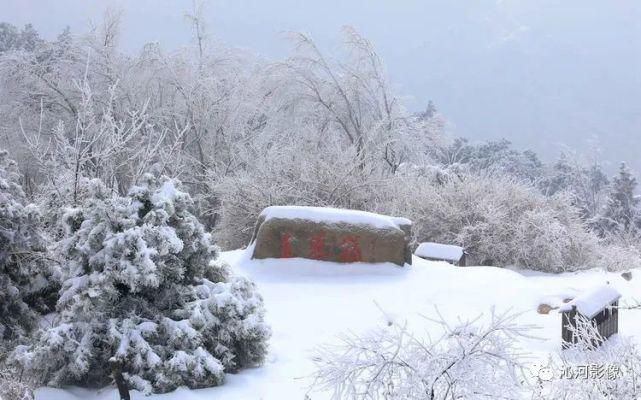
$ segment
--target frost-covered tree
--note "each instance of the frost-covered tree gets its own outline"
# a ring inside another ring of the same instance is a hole
[[[572,197],[572,201],[580,210],[583,219],[592,223],[597,215],[601,212],[606,199],[608,184],[608,180],[600,165],[596,162],[588,167],[575,158],[563,153],[562,153],[555,163],[549,167],[546,174],[541,180],[538,185],[543,193],[549,196],[555,195],[561,192],[566,192]]]
[[[500,175],[508,175],[524,181],[532,183],[536,181],[541,174],[542,164],[535,152],[527,150],[521,152],[511,148],[511,142],[503,139],[498,141],[491,141],[480,144],[477,148],[474,156],[471,161],[472,169],[478,171],[486,171],[491,174]]]
[[[462,170],[471,174],[487,176],[509,176],[529,183],[533,183],[541,177],[543,165],[536,154],[529,150],[521,152],[512,148],[512,143],[504,139],[478,143],[470,143],[466,138],[456,138],[443,145],[434,147],[431,152],[434,161],[446,168]]]
[[[418,117],[427,120],[433,118],[437,115],[438,111],[433,101],[429,100],[426,108],[425,111],[418,113]]]
[[[19,33],[18,28],[11,24],[4,22],[0,23],[0,53],[19,48]]]
[[[25,204],[25,197],[18,181],[19,175],[16,163],[9,159],[6,151],[0,150],[0,349],[4,341],[20,339],[37,325],[37,310],[46,308],[42,301],[42,294],[49,286],[48,277],[43,262],[45,247],[45,241],[39,230],[39,215],[35,206]],[[0,362],[5,353],[0,351]]]
[[[623,234],[635,232],[638,228],[639,220],[639,204],[640,200],[635,192],[637,187],[637,181],[625,163],[621,163],[618,175],[613,178],[610,192],[605,209],[598,225],[599,230],[603,233],[614,233]]]
[[[470,144],[468,139],[459,137],[447,141],[447,143],[442,146],[438,146],[432,149],[431,154],[433,160],[444,167],[449,168],[453,166],[469,163],[474,153],[474,147]]]
[[[190,196],[179,189],[177,182],[145,175],[143,185],[132,188],[127,197],[111,197],[100,181],[93,180],[91,194],[81,207],[69,209],[64,216],[68,234],[60,249],[68,269],[57,306],[57,315],[51,327],[39,331],[32,343],[17,348],[12,357],[17,364],[52,385],[104,386],[109,383],[110,358],[120,362],[131,387],[147,392],[168,392],[180,386],[195,388],[223,384],[224,374],[261,363],[265,355],[269,330],[263,321],[263,303],[250,280],[230,276],[225,264],[218,259],[218,250],[203,226],[191,212],[193,205]]]
[[[31,24],[26,24],[20,31],[17,27],[5,22],[0,22],[0,54],[13,50],[20,50],[33,51],[38,45],[42,43],[42,40],[37,32]]]
[[[283,64],[281,72],[285,78],[281,86],[289,90],[290,102],[289,107],[298,109],[301,114],[307,116],[303,123],[312,124],[327,137],[341,140],[345,149],[353,146],[360,170],[368,168],[368,158],[377,153],[377,160],[384,159],[392,171],[398,166],[397,160],[404,152],[403,146],[398,146],[399,133],[403,131],[407,116],[391,91],[382,61],[372,43],[349,26],[343,29],[348,58],[343,62],[339,62],[324,54],[312,38],[299,32],[293,36],[297,52]],[[390,152],[393,147],[396,159],[390,162]]]
[[[542,191],[547,195],[553,195],[563,191],[570,190],[577,185],[577,181],[579,180],[580,168],[576,163],[572,162],[565,153],[561,153],[559,157],[551,167],[551,170],[544,182],[541,183]]]
[[[584,200],[579,203],[582,207],[585,218],[590,219],[595,218],[605,202],[609,181],[606,175],[602,170],[600,164],[594,162],[587,170],[587,179],[583,181],[582,193],[578,196]]]

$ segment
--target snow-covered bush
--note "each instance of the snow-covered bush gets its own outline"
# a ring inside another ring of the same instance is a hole
[[[39,230],[39,215],[35,206],[27,205],[24,194],[19,184],[17,165],[9,159],[6,151],[0,150],[0,362],[4,357],[5,351],[1,351],[4,341],[20,339],[37,324],[37,310],[45,310],[47,305],[43,303],[43,291],[50,287],[49,277],[44,263],[45,242]]]
[[[552,272],[559,272],[584,268],[592,268],[597,264],[598,256],[598,239],[588,231],[580,218],[578,209],[571,205],[569,198],[562,196],[547,198],[535,196],[533,200],[534,205],[513,222],[516,229],[513,243],[515,256],[514,264],[520,266]],[[505,233],[511,232],[508,227]],[[505,224],[510,225],[506,220]]]
[[[225,264],[217,259],[218,250],[203,226],[191,212],[192,202],[188,194],[179,190],[177,182],[146,175],[142,185],[131,189],[127,197],[111,197],[100,181],[93,181],[92,195],[80,207],[67,210],[64,218],[68,235],[60,247],[67,269],[57,306],[57,315],[51,327],[40,330],[30,345],[17,347],[11,360],[49,385],[103,386],[111,382],[109,361],[113,356],[122,363],[125,375],[131,387],[147,392],[168,392],[182,385],[192,388],[220,385],[224,380],[224,374],[261,363],[265,355],[269,330],[263,321],[263,303],[250,280],[230,276]]]
[[[337,148],[342,146],[336,142],[334,148],[328,142],[323,145],[327,152],[310,156],[312,151],[306,143],[291,143],[286,146],[273,147],[255,158],[252,168],[219,180],[216,187],[221,199],[221,223],[217,230],[217,237],[225,248],[232,249],[247,245],[251,237],[258,216],[265,207],[276,205],[324,206],[353,209],[369,210],[377,197],[384,194],[385,187],[382,180],[372,177],[371,172],[359,170],[360,161],[355,155],[357,150],[353,147],[344,148],[339,155]],[[366,164],[371,168],[372,159],[365,159]]]
[[[433,241],[463,245],[467,250],[472,263],[501,266],[514,265],[535,269],[554,272],[593,266],[596,261],[597,238],[589,232],[579,217],[577,209],[572,206],[568,198],[562,195],[546,197],[532,187],[507,178],[484,177],[463,175],[444,180],[439,185],[420,177],[411,177],[393,182],[396,190],[391,190],[394,194],[389,203],[381,205],[387,212],[410,218],[414,223],[413,230],[417,241]]]
[[[596,265],[609,271],[617,271],[628,270],[636,268],[641,268],[641,252],[637,247],[631,246],[627,246],[623,244],[603,244],[599,249],[599,261]]]
[[[415,335],[406,326],[394,324],[362,336],[348,336],[341,346],[322,349],[314,359],[317,369],[315,376],[314,389],[331,390],[334,399],[384,399],[388,400],[415,399],[473,399],[486,398],[523,399],[522,358],[516,347],[516,339],[525,332],[526,328],[515,325],[514,314],[492,314],[491,320],[484,326],[470,321],[456,326],[449,326],[442,318],[437,321],[443,329],[443,334],[435,339]]]

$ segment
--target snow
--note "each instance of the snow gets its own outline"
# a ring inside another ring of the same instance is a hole
[[[614,288],[608,285],[603,285],[580,295],[570,302],[560,307],[559,311],[562,312],[571,310],[573,306],[577,306],[577,311],[588,318],[592,318],[600,312],[606,307],[620,298],[621,294]]]
[[[266,400],[303,399],[309,390],[313,351],[321,345],[340,343],[340,335],[348,332],[361,333],[377,327],[384,327],[390,322],[405,323],[416,332],[434,333],[434,326],[424,317],[434,317],[437,310],[454,324],[458,318],[471,319],[481,315],[488,316],[493,306],[498,312],[510,309],[520,313],[517,322],[538,326],[532,335],[541,339],[521,338],[518,345],[532,355],[532,363],[546,362],[549,353],[561,350],[561,313],[537,314],[536,307],[543,302],[559,308],[565,299],[608,282],[630,302],[641,292],[641,279],[625,280],[619,274],[595,270],[572,273],[552,274],[487,267],[452,268],[445,263],[428,261],[415,257],[412,266],[399,268],[391,264],[339,264],[300,259],[279,259],[251,260],[251,248],[221,254],[235,272],[253,278],[264,299],[267,312],[266,318],[273,331],[268,358],[263,366],[227,376],[224,386],[198,390],[179,389],[172,393],[146,397],[140,392],[132,393],[132,400],[207,400],[211,399],[242,400],[257,399]],[[36,400],[112,400],[118,398],[115,387],[96,391],[74,388],[59,389],[42,388],[37,391]],[[641,310],[626,310],[619,317],[620,335],[641,336]],[[313,392],[308,395],[314,400],[328,399],[330,394]]]
[[[259,215],[267,220],[274,218],[291,219],[300,219],[314,222],[335,223],[346,223],[360,225],[366,225],[378,228],[386,228],[399,229],[400,225],[411,224],[411,221],[405,218],[394,217],[362,211],[322,207],[288,206],[272,206],[265,208]]]
[[[155,203],[170,202],[177,196],[178,191],[173,181],[167,181],[162,184],[160,190],[156,191],[152,197],[152,201]]]
[[[419,245],[414,254],[419,257],[452,261],[459,261],[463,255],[464,249],[458,246],[428,242],[424,242]]]
[[[395,222],[398,226],[405,225],[411,225],[412,223],[412,221],[410,219],[402,217],[392,217],[393,222]]]

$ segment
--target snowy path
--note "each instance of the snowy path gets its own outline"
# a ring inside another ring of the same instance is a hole
[[[273,331],[268,359],[263,367],[228,376],[228,382],[221,387],[193,391],[181,390],[169,394],[146,397],[139,393],[133,393],[133,399],[194,400],[216,399],[235,400],[303,400],[310,382],[306,378],[311,372],[310,354],[318,345],[335,342],[340,333],[363,331],[386,323],[386,318],[409,323],[418,330],[425,326],[424,319],[418,314],[435,315],[435,305],[443,315],[450,317],[473,318],[481,313],[488,314],[493,306],[500,311],[509,308],[522,313],[518,321],[540,327],[533,333],[544,340],[523,340],[522,346],[535,354],[543,355],[560,348],[560,315],[554,311],[547,315],[536,314],[536,307],[542,302],[557,305],[580,290],[604,284],[607,280],[622,293],[624,303],[636,297],[641,301],[641,271],[635,271],[633,281],[625,281],[619,274],[594,271],[556,275],[530,272],[518,273],[510,270],[488,267],[459,268],[414,258],[414,266],[404,269],[391,265],[340,265],[299,259],[248,261],[242,251],[223,253],[236,272],[253,278],[265,300],[268,321]],[[95,392],[77,389],[64,390],[43,388],[37,392],[36,400],[117,400],[116,391],[111,389]],[[641,311],[623,311],[620,320],[620,332],[626,335],[641,335]],[[313,400],[326,398],[322,394],[310,393]]]

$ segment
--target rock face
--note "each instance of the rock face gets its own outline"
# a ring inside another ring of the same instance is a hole
[[[398,265],[411,264],[411,251],[409,245],[411,234],[411,222],[403,219],[397,219],[398,225],[378,227],[360,223],[315,221],[299,218],[267,218],[264,212],[259,218],[254,231],[252,241],[255,245],[252,258],[256,259],[275,258],[288,258],[297,257],[343,263],[361,262],[370,263],[390,262]]]

